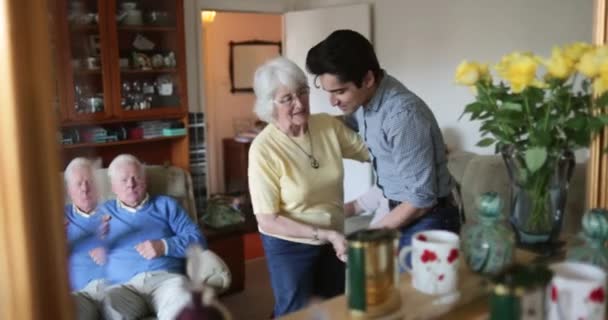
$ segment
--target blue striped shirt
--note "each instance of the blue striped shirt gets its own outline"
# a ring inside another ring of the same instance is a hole
[[[453,180],[447,168],[447,159],[444,141],[435,117],[427,104],[392,76],[385,73],[375,94],[367,105],[357,110],[354,114],[359,133],[365,141],[370,151],[372,164],[377,178],[377,184],[383,191],[386,198],[402,202],[407,202],[418,208],[431,207],[437,203],[437,198],[449,195],[453,184]]]

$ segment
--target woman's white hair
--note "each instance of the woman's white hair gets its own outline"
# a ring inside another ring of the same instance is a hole
[[[135,164],[139,169],[143,178],[145,172],[143,164],[134,156],[130,154],[120,154],[114,158],[108,167],[108,175],[111,179],[116,176],[119,167],[125,164]]]
[[[267,122],[274,122],[274,96],[277,90],[281,86],[285,86],[291,90],[297,90],[302,87],[307,86],[307,77],[303,70],[290,60],[283,57],[278,57],[266,62],[256,70],[254,78],[254,91],[256,96],[256,100],[254,108],[254,112],[260,120]]]
[[[70,163],[69,163],[64,171],[64,179],[66,183],[70,183],[69,182],[73,174],[73,171],[79,168],[87,168],[85,169],[93,170],[93,162],[90,160],[86,158],[82,157],[77,157],[70,161]]]

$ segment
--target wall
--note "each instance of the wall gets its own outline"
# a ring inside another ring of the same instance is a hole
[[[213,23],[204,25],[202,44],[204,53],[205,71],[205,108],[207,120],[207,155],[210,193],[224,192],[223,169],[224,171],[221,139],[231,137],[235,134],[233,124],[235,119],[255,117],[252,111],[254,100],[254,93],[230,93],[229,56],[229,41],[235,41],[258,40],[281,41],[282,35],[282,28],[281,15],[218,12]]]
[[[469,89],[452,84],[455,67],[464,59],[495,63],[503,55],[515,50],[526,50],[545,55],[549,54],[552,46],[577,41],[591,41],[593,25],[593,0],[509,0],[461,0],[457,1],[437,0],[382,0],[370,1],[348,0],[302,0],[295,3],[293,8],[298,10],[358,3],[373,3],[373,41],[382,66],[425,100],[435,113],[448,144],[456,148],[491,154],[494,150],[490,148],[481,149],[475,145],[479,138],[477,123],[472,123],[465,119],[457,120],[466,104],[473,100]]]
[[[197,66],[189,69],[189,86],[191,93],[197,92],[200,96],[196,104],[190,97],[191,109],[206,109],[201,76],[207,67],[200,62],[200,37],[201,31],[198,27],[200,9],[232,10],[276,13],[358,3],[373,3],[373,39],[382,66],[425,99],[434,111],[446,138],[446,142],[456,148],[491,154],[491,148],[481,149],[475,146],[479,136],[477,123],[472,123],[465,119],[457,120],[465,105],[473,99],[467,88],[455,86],[452,82],[453,73],[458,63],[464,58],[490,62],[495,62],[504,54],[517,49],[534,51],[540,54],[547,54],[552,46],[576,40],[590,41],[592,37],[593,15],[593,0],[513,0],[509,1],[495,0],[307,0],[199,0],[195,3],[186,0],[186,42],[188,50],[188,66]],[[217,190],[219,170],[216,161],[210,161],[210,190]],[[208,150],[219,150],[219,145],[211,146],[217,139],[211,139]],[[192,75],[192,71],[199,72],[199,77]],[[210,151],[208,157],[212,160],[214,153]],[[213,136],[213,132],[208,131],[208,137]]]

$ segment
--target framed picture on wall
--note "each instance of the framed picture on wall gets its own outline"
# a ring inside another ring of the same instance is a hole
[[[234,42],[230,41],[230,58],[229,56],[230,68],[231,93],[242,92],[253,92],[253,79],[255,71],[259,66],[268,60],[281,55],[282,50],[282,46],[281,42],[277,42],[257,40],[249,40],[251,41]]]

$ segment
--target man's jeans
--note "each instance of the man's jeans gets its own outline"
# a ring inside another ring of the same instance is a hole
[[[278,317],[285,314],[299,310],[307,306],[313,296],[328,298],[339,295],[344,293],[345,279],[345,265],[336,256],[332,246],[328,244],[317,246],[288,241],[262,234],[261,236],[264,247],[275,300],[273,317]]]

